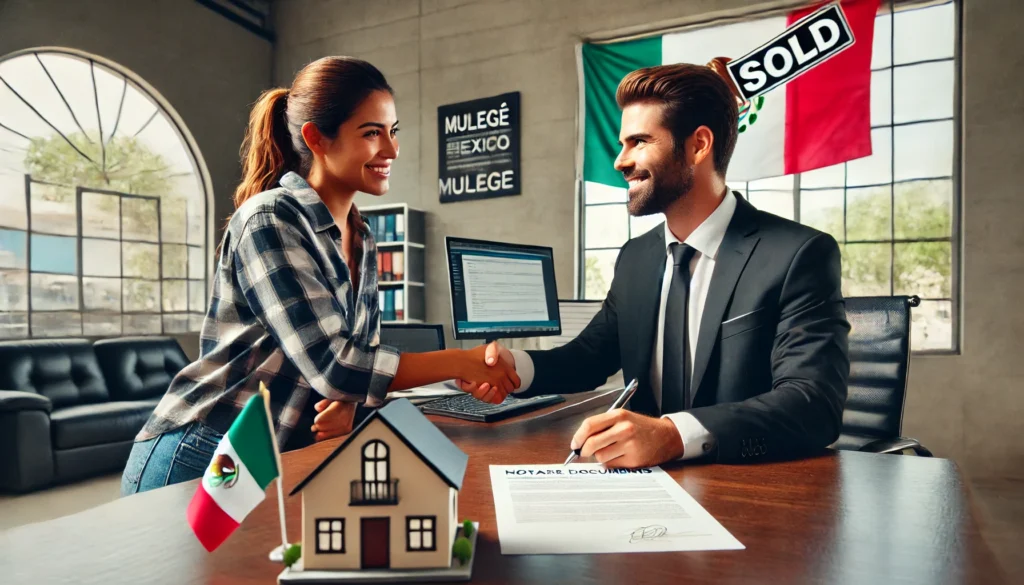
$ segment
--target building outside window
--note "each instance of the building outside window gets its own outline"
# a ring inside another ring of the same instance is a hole
[[[69,49],[25,50],[0,58],[0,338],[182,333],[199,331],[205,314],[208,294],[208,256],[210,236],[208,182],[199,154],[183,126],[153,89],[131,72],[101,58]]]

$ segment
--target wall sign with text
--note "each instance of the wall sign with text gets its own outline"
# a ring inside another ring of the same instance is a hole
[[[441,203],[515,195],[521,194],[520,157],[520,92],[514,92],[492,97],[438,107],[439,198]]]

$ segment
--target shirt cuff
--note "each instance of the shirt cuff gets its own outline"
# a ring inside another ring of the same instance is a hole
[[[376,351],[373,368],[366,398],[365,405],[369,407],[378,407],[384,403],[388,389],[397,371],[400,358],[399,353],[394,347],[379,345]]]
[[[715,438],[693,415],[687,412],[679,412],[663,416],[663,418],[669,418],[675,425],[682,439],[684,447],[684,454],[679,460],[683,461],[693,459],[710,453],[715,445]]]
[[[508,349],[514,358],[516,372],[519,376],[521,381],[520,387],[512,393],[518,393],[527,391],[530,387],[534,379],[535,371],[532,359],[526,351],[517,349]]]

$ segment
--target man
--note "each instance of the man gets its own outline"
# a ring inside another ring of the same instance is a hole
[[[622,111],[619,155],[614,164],[628,182],[628,211],[635,216],[664,213],[667,223],[622,246],[611,287],[599,313],[575,340],[557,349],[525,352],[496,347],[486,358],[493,364],[496,357],[514,364],[522,380],[520,394],[571,393],[595,388],[621,367],[627,382],[636,377],[640,385],[628,408],[586,419],[572,440],[572,447],[611,467],[639,467],[705,456],[720,463],[796,457],[830,445],[839,434],[849,375],[848,328],[841,291],[840,251],[832,236],[758,210],[727,189],[724,179],[737,138],[737,103],[723,79],[707,67],[681,64],[642,69],[629,74],[618,86],[617,99]]]

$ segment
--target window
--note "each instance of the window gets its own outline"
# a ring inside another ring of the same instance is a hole
[[[345,553],[345,542],[344,533],[345,519],[341,518],[322,518],[316,520],[316,553],[320,554],[329,553]]]
[[[389,478],[389,465],[388,448],[386,444],[379,440],[368,441],[364,447],[362,456],[363,466],[363,498],[373,500],[391,497]]]
[[[199,331],[206,311],[209,231],[206,176],[187,132],[143,81],[114,64],[73,50],[25,50],[0,59],[0,338],[180,333]]]
[[[363,481],[376,481],[385,482],[389,480],[389,467],[388,448],[386,444],[378,440],[369,441],[364,447],[363,452]]]
[[[436,550],[436,516],[407,516],[407,551],[432,551]]]
[[[755,207],[830,233],[839,242],[843,257],[843,292],[845,296],[892,295],[919,295],[923,303],[913,311],[912,346],[915,351],[956,351],[958,346],[959,192],[954,170],[959,166],[957,140],[956,5],[952,2],[897,9],[893,17],[885,0],[875,22],[871,80],[872,156],[801,174],[744,182],[729,181],[729,187],[745,196]],[[619,246],[662,222],[663,216],[629,217],[622,194],[613,188],[587,182],[582,216],[581,292],[584,299],[603,299],[610,285]]]

